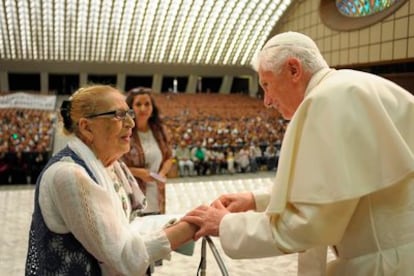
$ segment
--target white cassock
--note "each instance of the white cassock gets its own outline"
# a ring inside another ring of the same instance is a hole
[[[317,271],[307,270],[299,264],[299,271],[307,275],[376,275],[412,275],[412,263],[414,259],[414,96],[388,80],[370,74],[349,70],[322,69],[313,76],[308,86],[305,97],[288,126],[282,146],[278,171],[270,194],[254,193],[258,212],[236,213],[226,215],[220,225],[220,241],[227,255],[234,258],[258,258],[319,249],[330,245],[338,257],[326,267],[315,261]],[[308,254],[317,261],[318,254]],[[326,261],[326,254],[321,254],[322,261]]]

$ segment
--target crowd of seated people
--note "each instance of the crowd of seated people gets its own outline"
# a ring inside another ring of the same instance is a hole
[[[177,164],[178,175],[182,176],[201,175],[208,175],[228,173],[256,172],[260,170],[276,170],[280,147],[287,124],[274,109],[264,109],[262,100],[239,94],[156,94],[155,99],[160,108],[162,117],[168,129],[175,151],[175,156]]]
[[[55,112],[41,110],[12,108],[0,109],[0,184],[22,184],[35,183],[38,175],[48,160],[51,150],[54,129],[55,117]]]
[[[239,94],[155,94],[154,96],[170,135],[175,154],[177,175],[182,176],[209,175],[226,173],[230,174],[263,170],[276,170],[279,151],[287,123],[279,117],[276,110],[263,108],[262,100]],[[50,157],[57,112],[28,109],[9,108],[0,110],[0,184],[18,184],[35,183],[38,175]]]

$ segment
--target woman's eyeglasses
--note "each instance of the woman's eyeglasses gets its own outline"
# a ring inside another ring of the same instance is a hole
[[[115,118],[119,120],[125,120],[127,116],[127,114],[130,118],[134,119],[135,117],[135,113],[133,109],[128,109],[130,110],[117,110],[101,113],[90,115],[85,118],[89,118],[88,119],[99,117],[102,116],[106,116],[111,115]]]

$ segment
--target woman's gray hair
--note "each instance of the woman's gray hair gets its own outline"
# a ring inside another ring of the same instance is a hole
[[[313,74],[323,68],[329,68],[328,64],[322,56],[314,41],[308,37],[300,33],[292,32],[286,32],[275,36],[267,42],[263,48],[254,59],[252,63],[253,68],[257,71],[261,69],[266,71],[279,72],[283,63],[289,58],[293,57],[301,61],[304,70]]]
[[[102,104],[105,95],[112,92],[121,93],[118,89],[108,85],[89,85],[84,87],[79,88],[68,100],[63,101],[60,111],[61,118],[63,122],[63,132],[65,135],[78,134],[78,123],[80,119],[94,114],[97,110],[98,106]]]

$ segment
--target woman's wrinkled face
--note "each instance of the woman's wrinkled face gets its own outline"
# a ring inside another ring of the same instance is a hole
[[[146,125],[153,112],[153,107],[152,102],[150,96],[146,94],[141,94],[143,95],[137,95],[133,100],[132,106],[136,116],[136,121],[138,125],[139,126],[143,124],[145,124]]]
[[[127,115],[123,119],[117,118],[114,114],[95,117],[88,120],[91,133],[92,133],[93,139],[91,147],[98,158],[102,161],[104,165],[108,165],[118,159],[124,154],[128,152],[130,148],[130,140],[132,133],[132,129],[134,125],[134,121],[131,116]],[[130,110],[123,95],[116,92],[109,92],[102,100],[102,104],[97,109],[96,114],[120,110],[125,111]]]

